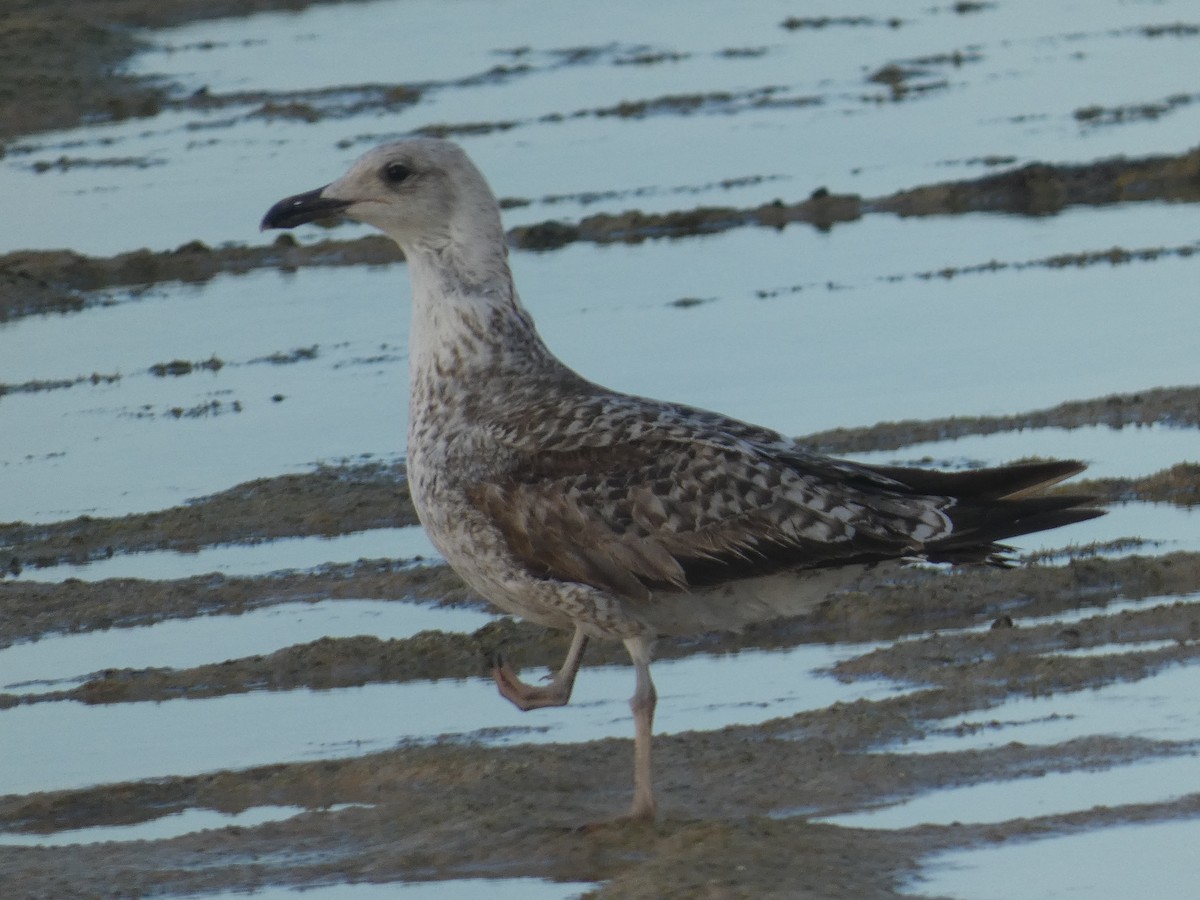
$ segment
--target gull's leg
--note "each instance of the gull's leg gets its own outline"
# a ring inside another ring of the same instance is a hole
[[[545,707],[566,705],[570,699],[575,679],[589,640],[581,628],[577,627],[568,653],[562,665],[546,686],[534,686],[522,681],[503,660],[497,657],[492,672],[500,694],[523,711]]]
[[[653,720],[656,703],[656,693],[649,669],[653,640],[645,636],[628,639],[624,642],[634,664],[636,677],[635,692],[630,702],[635,726],[634,796],[629,815],[630,819],[650,821],[654,819],[656,812],[652,774],[652,738]]]

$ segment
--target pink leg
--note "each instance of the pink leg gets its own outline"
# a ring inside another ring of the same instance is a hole
[[[635,666],[636,682],[635,692],[630,702],[635,726],[634,796],[628,818],[652,822],[656,814],[656,803],[654,798],[652,768],[652,738],[653,720],[657,697],[649,667],[653,642],[649,637],[639,637],[626,640],[625,644]]]
[[[546,707],[566,705],[570,699],[575,679],[589,638],[577,627],[571,645],[563,664],[546,686],[535,686],[522,681],[504,661],[498,658],[493,670],[493,675],[500,694],[523,711]]]

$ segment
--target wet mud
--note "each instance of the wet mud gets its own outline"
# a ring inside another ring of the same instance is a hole
[[[951,215],[978,212],[1039,216],[1057,213],[1071,206],[1150,201],[1200,202],[1200,151],[1199,147],[1178,156],[1110,160],[1079,166],[1032,165],[978,179],[938,183],[870,199],[818,189],[805,199],[790,203],[782,201],[750,209],[701,207],[664,213],[629,212],[588,216],[576,223],[553,220],[509,229],[509,244],[520,250],[549,251],[580,241],[600,244],[713,234],[739,227],[757,226],[781,229],[797,222],[824,229],[874,214],[909,216]],[[286,233],[266,247],[240,246],[213,248],[197,240],[168,252],[135,251],[99,259],[68,251],[21,251],[0,256],[0,322],[42,312],[75,310],[110,301],[102,291],[172,281],[200,283],[225,273],[240,274],[263,268],[293,270],[306,266],[351,265],[384,265],[404,259],[396,245],[378,234],[340,242],[333,238],[302,246]],[[1167,247],[1119,247],[1029,260],[995,261],[934,272],[896,273],[891,279],[944,277],[1013,268],[1118,265],[1170,256],[1190,257],[1200,249],[1199,243]],[[0,385],[0,393],[18,387]],[[510,206],[529,202],[509,199]]]
[[[1015,618],[1042,616],[1123,599],[1200,591],[1200,564],[1195,553],[1150,558],[1077,559],[1064,566],[939,573],[918,570],[831,598],[818,613],[804,619],[760,624],[740,634],[719,633],[660,642],[655,651],[658,659],[679,659],[695,653],[725,654],[747,649],[779,649],[825,640],[866,642],[901,638],[925,630],[960,629],[993,620],[1008,628]],[[0,706],[71,699],[91,704],[225,695],[257,690],[326,689],[370,683],[469,677],[485,674],[497,652],[516,666],[554,668],[566,654],[570,636],[503,617],[471,634],[424,632],[408,639],[326,638],[258,656],[187,669],[111,669],[98,672],[69,690],[0,696]],[[242,612],[297,599],[352,597],[402,600],[435,594],[443,604],[487,607],[444,566],[399,570],[380,559],[317,574],[297,574],[259,579],[191,579],[175,582],[118,581],[76,586],[67,603],[108,619],[69,623],[61,613],[40,616],[42,626],[58,626],[39,633],[28,608],[45,606],[49,592],[39,585],[9,586],[3,608],[28,624],[21,634],[7,628],[6,640],[46,636],[74,624],[73,630],[148,624],[159,619]],[[1069,691],[1100,683],[1105,666],[1111,678],[1140,676],[1167,663],[1190,660],[1200,647],[1200,612],[1157,607],[1140,614],[1123,614],[1120,630],[1106,625],[1099,611],[1090,631],[1079,625],[1068,638],[1057,625],[1010,633],[943,637],[935,641],[911,641],[841,664],[836,671],[857,676],[878,675],[904,681],[929,681],[920,673],[932,645],[951,664],[957,658],[943,647],[954,644],[966,659],[991,653],[1004,658],[1001,668],[1028,664],[1019,654],[1035,656],[1063,646],[1082,647],[1125,641],[1176,640],[1178,646],[1123,659],[1132,667],[1126,674],[1102,660],[1064,661],[1054,684]],[[588,666],[624,663],[620,645],[600,645],[588,652]],[[981,686],[995,680],[995,697],[1002,698],[1012,687],[980,665]],[[987,695],[977,686],[975,698]]]
[[[13,554],[6,562],[10,574],[18,574],[21,568],[84,563],[122,553],[156,550],[194,552],[203,546],[220,543],[256,543],[284,536],[345,534],[372,528],[417,525],[417,517],[408,493],[402,465],[371,465],[323,466],[310,473],[261,478],[169,510],[110,519],[86,517],[45,525],[14,524],[0,525],[0,546],[12,548]]]
[[[85,563],[122,554],[158,550],[193,552],[213,544],[262,542],[281,537],[348,534],[369,529],[415,525],[419,523],[408,490],[403,462],[319,466],[309,473],[260,478],[168,510],[110,518],[86,516],[48,524],[0,523],[0,578],[19,576],[23,570]],[[1200,427],[1200,387],[1164,389],[1071,402],[1019,415],[894,422],[853,429],[840,429],[797,438],[816,452],[835,454],[894,449],[917,443],[1046,427],[1075,428],[1101,424],[1113,429],[1145,426]],[[1171,503],[1185,508],[1200,505],[1200,464],[1189,460],[1140,478],[1078,479],[1060,490],[1089,494],[1106,503],[1141,501]]]
[[[1068,401],[1051,408],[1007,416],[953,417],[935,420],[888,422],[865,428],[840,428],[805,436],[804,441],[815,451],[833,454],[894,449],[910,444],[958,438],[976,434],[986,434],[1048,427],[1077,428],[1089,425],[1101,425],[1114,429],[1160,424],[1178,427],[1194,427],[1200,424],[1200,387],[1186,386],[1154,389],[1135,393]]]
[[[838,640],[895,642],[837,665],[839,679],[883,677],[918,687],[913,693],[880,701],[843,704],[759,725],[661,737],[656,741],[664,813],[656,826],[598,825],[623,807],[629,741],[491,748],[448,739],[357,757],[0,798],[3,830],[30,833],[148,821],[190,808],[232,812],[271,804],[308,810],[282,823],[209,830],[156,842],[0,849],[0,870],[28,896],[124,896],[341,881],[520,876],[604,883],[603,896],[891,896],[929,851],[1126,821],[1134,812],[1100,807],[1090,813],[1017,820],[1006,825],[923,826],[889,832],[838,829],[809,820],[942,788],[1048,772],[1096,769],[1193,751],[1181,742],[1091,737],[1046,748],[1010,744],[994,750],[923,756],[886,752],[888,744],[921,738],[932,720],[987,708],[1008,698],[1090,689],[1194,661],[1200,650],[1200,610],[1188,602],[1106,614],[1112,601],[1200,592],[1200,553],[1178,553],[1155,557],[1079,558],[1065,564],[954,571],[912,569],[904,577],[831,599],[814,617],[755,626],[742,635],[712,635],[661,643],[656,654],[665,659]],[[423,633],[406,639],[326,638],[266,654],[184,669],[113,669],[97,672],[65,690],[0,697],[0,707],[71,699],[89,705],[479,676],[498,651],[520,668],[555,667],[567,648],[567,635],[501,618],[471,634]],[[376,561],[259,578],[200,577],[171,582],[131,580],[42,584],[11,576],[0,583],[0,641],[12,641],[212,614],[231,614],[289,601],[346,597],[482,605],[447,568]],[[266,532],[354,528],[376,519],[368,497],[381,493],[394,508],[404,484],[394,467],[360,468],[257,481],[153,518],[79,521],[53,527],[8,526],[3,539],[9,551],[86,555],[106,539],[127,550]],[[1167,640],[1169,644],[1110,656],[1055,657],[1058,650]],[[1195,815],[1193,798],[1134,811],[1150,821]],[[595,647],[584,666],[624,664],[620,646]],[[1092,612],[1071,626],[1024,622],[1078,609]],[[228,531],[207,532],[188,519],[224,521]]]
[[[1134,815],[1157,819],[1195,815],[1194,798],[1130,811],[1107,810],[988,826],[924,826],[891,832],[838,831],[811,819],[936,788],[1087,767],[1097,769],[1193,749],[1170,741],[1088,738],[1049,748],[1009,744],[994,750],[917,756],[878,752],[892,742],[919,738],[929,720],[983,708],[1009,697],[1090,688],[1194,659],[1200,646],[1200,614],[1188,603],[1106,616],[1103,604],[1113,597],[1200,589],[1200,559],[1187,554],[1150,561],[1093,561],[1056,569],[960,575],[830,604],[837,633],[865,638],[916,629],[927,633],[839,665],[839,678],[885,676],[921,685],[915,693],[879,702],[843,704],[758,726],[662,737],[657,741],[664,814],[656,826],[602,825],[579,831],[578,825],[606,819],[622,806],[629,742],[609,740],[580,745],[485,748],[448,741],[408,746],[353,759],[281,765],[0,799],[0,819],[7,829],[34,833],[96,825],[129,824],[196,807],[231,812],[262,805],[297,806],[309,811],[284,823],[201,832],[155,842],[2,851],[4,872],[32,896],[110,896],[358,880],[467,877],[473,873],[606,882],[605,896],[888,896],[929,850],[1090,826]],[[308,684],[318,688],[376,680],[477,674],[490,634],[455,640],[432,633],[406,641],[330,640],[269,656],[184,672],[102,672],[74,692],[81,702],[100,703]],[[662,648],[666,656],[817,639],[822,631],[785,623],[724,646]],[[1053,658],[1053,649],[1164,638],[1174,640],[1172,647],[1105,658]],[[551,664],[563,647],[520,646],[520,626],[499,626],[506,651],[517,648],[522,662]],[[1096,612],[1068,630],[1056,625],[1021,626],[1022,617],[1083,606]],[[1008,615],[1017,626],[956,634],[954,627]]]
[[[84,3],[73,0],[10,0],[0,14],[0,139],[71,126],[84,121],[108,121],[149,116],[159,111],[169,95],[168,86],[122,74],[120,65],[142,46],[133,29],[167,27],[193,21],[272,10],[301,10],[313,4],[313,0],[170,0],[158,4],[144,0],[100,0]]]
[[[938,719],[992,707],[1009,698],[1081,691],[1195,662],[1200,652],[1200,607],[1185,600],[1200,590],[1200,554],[1096,555],[1078,549],[1053,560],[1023,559],[1009,569],[919,569],[831,599],[812,617],[659,644],[662,660],[837,641],[885,642],[882,647],[836,664],[839,679],[887,678],[913,689],[882,700],[841,703],[767,723],[657,737],[661,818],[654,826],[604,822],[625,807],[631,740],[497,746],[450,738],[411,742],[368,755],[0,797],[0,831],[30,834],[142,822],[194,808],[230,812],[271,805],[301,807],[302,815],[254,827],[229,826],[160,840],[33,847],[0,846],[0,880],[8,897],[124,897],[344,883],[514,877],[593,882],[602,897],[894,897],[930,852],[1125,822],[1171,820],[1200,814],[1198,797],[991,824],[922,825],[893,831],[839,828],[818,819],[935,789],[1186,754],[1197,749],[1184,741],[1094,735],[1050,747],[1008,743],[991,749],[925,755],[896,752],[898,743],[922,739]],[[0,523],[0,647],[68,634],[260,609],[287,602],[366,598],[487,608],[437,560],[371,560],[257,577],[210,575],[174,580],[33,581],[29,572],[150,550],[179,550],[416,524],[401,463],[335,466],[248,482],[168,510],[113,518],[85,517],[50,524]],[[125,77],[116,68],[139,44],[130,29],[308,5],[302,1],[15,0],[0,13],[0,140],[85,121],[149,115],[169,104],[254,106],[253,115],[313,120],[366,103],[385,109],[409,105],[427,86],[372,86],[356,91],[254,96],[179,95],[168,86]],[[666,213],[627,212],[521,226],[509,232],[514,249],[547,252],[575,242],[631,242],[800,223],[826,229],[870,215],[954,215],[973,211],[1047,217],[1074,205],[1200,201],[1200,148],[1173,156],[1025,166],[975,179],[924,185],[875,199],[821,187],[802,199],[745,209],[701,207]],[[106,669],[55,691],[0,694],[0,709],[69,700],[95,705],[479,676],[497,653],[526,670],[559,664],[568,636],[500,618],[469,635],[427,631],[407,638],[324,638],[269,653],[189,668]],[[302,247],[286,235],[263,247],[187,245],[97,259],[70,251],[23,251],[0,257],[0,319],[120,302],[114,292],[169,281],[197,282],[261,268],[393,264],[400,254],[385,238],[329,239]],[[1043,427],[1200,427],[1200,387],[1185,386],[1073,401],[1020,415],[893,422],[808,435],[808,445],[831,454],[893,449],[922,441]],[[1091,479],[1070,486],[1113,504],[1137,499],[1193,508],[1200,503],[1200,459],[1190,459],[1147,477]],[[891,62],[864,78],[883,103],[939,86],[939,69],[971,63],[952,57]],[[579,113],[633,117],[776,100],[769,91],[672,97]],[[1116,265],[1197,251],[1188,244],[989,263],[980,266]],[[1141,116],[1164,115],[1197,99],[1182,95],[1142,107],[1088,107],[1075,117],[1097,128]],[[902,19],[788,18],[784,31],[905,27]],[[69,380],[0,385],[0,394],[66,390],[120,375],[94,372]],[[168,379],[221,364],[213,359],[160,361],[153,374]],[[584,668],[624,663],[620,646],[592,648]],[[520,122],[440,125],[443,133],[519,127]],[[524,54],[514,51],[512,60],[481,78],[520,77]],[[1088,657],[1058,651],[1125,644],[1128,652]],[[965,270],[895,273],[897,278],[968,276]],[[628,54],[627,65],[657,65],[671,60]],[[1069,627],[1042,618],[1084,611]],[[1146,606],[1113,613],[1108,606],[1143,599]],[[971,14],[990,5],[958,3],[952,13]]]

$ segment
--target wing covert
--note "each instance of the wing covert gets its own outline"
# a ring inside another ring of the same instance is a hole
[[[931,536],[949,523],[929,497],[914,498],[879,490],[891,482],[880,476],[868,491],[848,486],[842,466],[829,459],[783,456],[745,442],[714,444],[643,432],[618,444],[538,453],[504,479],[475,485],[470,498],[502,531],[513,553],[537,574],[585,583],[630,599],[646,600],[657,590],[677,591],[786,568],[807,568],[860,559],[897,557],[920,549],[914,534],[924,529]],[[821,471],[824,463],[836,466],[832,471]]]

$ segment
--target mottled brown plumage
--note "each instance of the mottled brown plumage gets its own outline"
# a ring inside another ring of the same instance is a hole
[[[434,544],[470,585],[506,611],[575,633],[567,659],[548,685],[532,687],[501,663],[494,672],[499,692],[523,710],[566,703],[589,638],[622,640],[635,666],[635,790],[631,816],[654,816],[650,750],[655,693],[648,669],[655,637],[737,627],[776,616],[805,613],[870,570],[918,559],[1000,563],[1003,539],[1094,517],[1086,497],[1037,495],[1041,489],[1084,468],[1072,461],[958,473],[860,465],[809,452],[784,435],[706,411],[613,392],[579,377],[546,349],[513,286],[498,206],[482,175],[453,143],[417,138],[367,152],[338,182],[282,201],[268,212],[263,227],[289,227],[334,213],[380,227],[404,249],[413,287],[408,468],[413,500]]]

